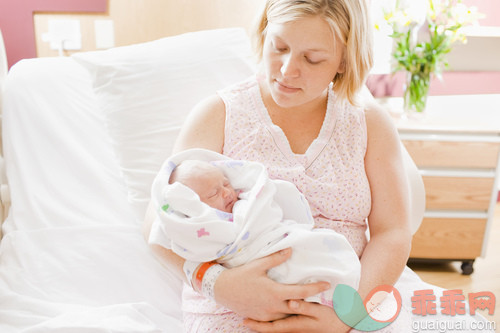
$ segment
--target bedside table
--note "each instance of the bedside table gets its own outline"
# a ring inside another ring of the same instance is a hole
[[[477,257],[484,256],[494,208],[497,200],[498,192],[500,137],[500,95],[483,95],[430,96],[424,116],[407,119],[396,112],[402,109],[402,98],[377,99],[393,114],[402,141],[415,162],[423,178],[426,194],[426,209],[423,222],[413,238],[410,258],[414,260],[441,260],[462,261],[462,274],[471,274],[473,270],[473,262]]]

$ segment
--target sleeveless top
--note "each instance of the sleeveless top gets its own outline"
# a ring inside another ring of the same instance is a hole
[[[309,203],[317,228],[330,228],[345,236],[359,257],[367,243],[366,234],[366,220],[371,208],[371,193],[364,166],[364,160],[367,144],[367,132],[364,111],[345,102],[338,102],[330,84],[328,95],[327,109],[320,133],[304,154],[294,154],[282,129],[273,124],[263,101],[256,75],[248,79],[218,92],[225,104],[226,116],[223,154],[234,159],[257,161],[266,165],[270,178],[291,181],[304,194]],[[191,313],[207,313],[218,314],[231,311],[202,296],[186,285],[183,290],[183,299],[182,310]]]
[[[291,181],[305,195],[311,207],[316,227],[331,228],[345,236],[356,252],[360,256],[366,244],[366,220],[371,208],[371,196],[369,184],[365,173],[364,160],[367,144],[367,134],[364,110],[337,100],[331,84],[328,93],[327,109],[320,133],[304,154],[297,154],[293,152],[284,133],[281,128],[273,124],[262,98],[256,76],[252,77],[243,82],[220,91],[219,96],[224,100],[226,111],[225,134],[223,154],[235,159],[257,161],[266,165],[270,178]]]

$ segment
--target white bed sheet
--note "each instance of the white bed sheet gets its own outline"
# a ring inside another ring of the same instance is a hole
[[[7,80],[4,104],[3,127],[4,151],[12,201],[10,213],[3,226],[4,236],[0,244],[0,332],[181,332],[180,292],[182,283],[156,260],[143,239],[139,225],[128,202],[126,190],[100,112],[96,106],[90,79],[86,70],[70,58],[47,58],[21,61],[12,68]],[[74,139],[82,136],[87,138],[85,143]]]

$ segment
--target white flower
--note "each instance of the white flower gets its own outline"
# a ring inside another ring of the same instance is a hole
[[[383,8],[385,21],[395,28],[398,32],[407,32],[409,29],[416,30],[424,24],[429,10],[429,0],[383,0],[381,7]]]
[[[399,0],[399,8],[406,12],[408,17],[415,25],[420,26],[425,22],[429,8],[429,0]]]

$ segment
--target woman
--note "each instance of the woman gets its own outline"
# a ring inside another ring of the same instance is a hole
[[[259,161],[266,166],[271,177],[288,180],[294,183],[309,201],[317,227],[331,228],[345,236],[360,257],[362,273],[358,292],[363,300],[377,285],[395,285],[403,271],[410,252],[409,205],[408,186],[402,162],[398,134],[386,112],[374,105],[360,107],[356,98],[372,65],[372,45],[366,2],[357,0],[268,0],[256,34],[256,46],[262,65],[259,74],[200,103],[191,113],[182,130],[175,147],[176,152],[191,148],[206,148],[236,159]],[[185,288],[183,295],[186,328],[188,332],[203,332],[212,331],[245,332],[250,329],[263,332],[346,332],[352,329],[339,319],[332,308],[302,300],[329,288],[325,282],[303,285],[281,285],[268,278],[265,271],[289,259],[291,250],[285,250],[234,269],[210,268],[200,282],[210,285],[216,302],[199,295],[190,288]],[[186,280],[184,260],[165,248],[155,247],[162,260]],[[404,305],[396,321],[384,329],[386,331],[411,332],[410,306]],[[368,222],[371,240],[364,236]]]

